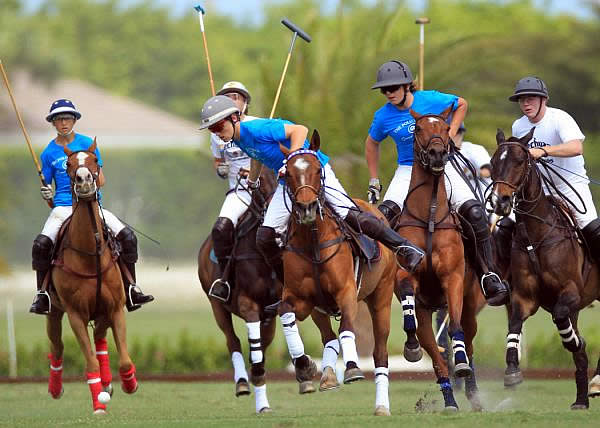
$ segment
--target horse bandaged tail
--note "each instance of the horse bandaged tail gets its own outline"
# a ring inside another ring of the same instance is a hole
[[[571,352],[578,352],[581,348],[582,341],[580,340],[572,326],[571,322],[569,318],[564,318],[566,319],[553,320],[556,325],[564,347]]]
[[[511,349],[516,349],[517,353],[517,361],[520,362],[521,358],[521,334],[512,333],[508,333],[510,334],[507,334],[507,339],[506,347],[507,351]]]

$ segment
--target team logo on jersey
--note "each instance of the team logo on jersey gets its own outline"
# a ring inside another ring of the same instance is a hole
[[[392,132],[397,134],[401,132],[404,128],[408,126],[408,132],[412,134],[414,131],[415,127],[415,123],[414,119],[410,119],[403,122],[398,125]]]

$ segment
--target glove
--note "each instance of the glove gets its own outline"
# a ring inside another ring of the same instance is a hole
[[[220,178],[225,179],[229,176],[230,167],[229,163],[219,163],[217,166],[217,171],[216,169],[217,174]]]
[[[257,190],[260,186],[260,178],[257,178],[256,182],[254,182],[249,179],[247,181],[247,185],[250,191],[252,191]]]
[[[379,201],[380,197],[380,193],[382,189],[382,187],[378,178],[371,178],[369,181],[368,193],[367,194],[368,202],[372,204],[376,204]]]
[[[278,177],[280,178],[284,178],[286,174],[287,170],[287,160],[285,159],[284,158],[282,167],[278,170]]]
[[[54,191],[50,185],[46,185],[48,186],[41,186],[40,190],[42,198],[47,201],[53,200],[52,199],[54,195]]]

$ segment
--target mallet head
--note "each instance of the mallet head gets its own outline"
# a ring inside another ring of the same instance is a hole
[[[288,28],[293,32],[298,33],[296,34],[310,44],[311,40],[312,40],[310,36],[296,25],[290,21],[286,18],[283,18],[281,21],[282,24]]]
[[[415,24],[426,24],[430,23],[430,19],[426,17],[420,17],[415,20]]]
[[[203,7],[199,4],[195,6],[194,5],[194,9],[198,12],[200,13],[205,14],[205,11]]]

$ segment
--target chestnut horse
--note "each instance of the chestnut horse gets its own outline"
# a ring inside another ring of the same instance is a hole
[[[429,114],[421,115],[411,110],[411,115],[415,118],[414,159],[409,189],[402,212],[396,226],[397,232],[418,246],[426,249],[426,261],[412,274],[399,269],[396,278],[396,294],[403,305],[404,327],[407,337],[404,350],[405,358],[409,361],[417,361],[422,357],[421,343],[433,361],[434,370],[444,398],[445,408],[448,412],[458,410],[449,379],[448,366],[438,349],[432,326],[432,312],[447,305],[449,317],[448,331],[452,341],[455,376],[468,378],[466,394],[474,410],[481,410],[472,362],[473,342],[477,329],[476,315],[485,302],[475,275],[466,263],[458,216],[450,207],[445,186],[444,170],[449,150],[449,126],[446,121],[450,113],[450,107],[439,115]]]
[[[297,379],[300,383],[300,392],[312,392],[312,378],[316,372],[316,367],[308,355],[304,354],[304,348],[296,326],[296,320],[302,321],[310,314],[320,331],[324,349],[324,367],[320,387],[321,392],[338,387],[334,369],[336,360],[341,348],[345,365],[344,384],[365,378],[358,366],[354,332],[358,301],[363,300],[367,303],[372,319],[375,344],[373,354],[376,388],[375,415],[389,415],[387,341],[390,329],[391,304],[397,263],[393,252],[379,243],[380,258],[361,268],[362,263],[354,255],[347,234],[347,226],[333,214],[332,208],[325,202],[324,192],[331,191],[323,185],[324,172],[316,154],[320,147],[320,137],[315,129],[308,150],[294,151],[287,159],[286,190],[291,202],[291,214],[287,229],[288,239],[283,258],[285,282],[279,312],[290,353],[294,359]],[[351,209],[366,211],[386,222],[382,214],[365,201],[347,199]],[[331,327],[329,315],[340,315],[339,339]],[[362,270],[358,285],[355,275]]]
[[[226,303],[209,295],[209,291],[214,281],[221,277],[221,273],[213,253],[211,261],[212,241],[210,234],[201,247],[198,256],[198,276],[202,286],[209,299],[216,322],[225,335],[228,349],[236,371],[236,396],[251,394],[239,339],[235,333],[232,320],[232,313],[242,319],[247,323],[249,335],[253,325],[260,324],[260,335],[249,339],[251,371],[250,379],[255,387],[255,401],[257,414],[271,411],[266,394],[264,353],[274,338],[275,324],[265,312],[265,307],[276,302],[280,298],[282,286],[256,248],[256,232],[263,220],[263,216],[276,184],[274,174],[265,168],[261,173],[259,190],[253,192],[250,207],[239,221],[235,231],[235,242],[228,277],[233,284],[230,298]]]
[[[119,370],[123,390],[127,393],[134,393],[137,389],[137,384],[135,367],[128,353],[126,340],[125,297],[119,265],[116,261],[117,253],[109,243],[107,231],[102,221],[97,197],[98,162],[95,154],[96,140],[87,151],[74,152],[65,146],[64,151],[67,155],[67,173],[71,179],[73,199],[73,214],[63,227],[58,241],[57,250],[50,273],[53,286],[50,291],[54,303],[47,317],[47,334],[51,342],[49,392],[55,400],[62,396],[62,359],[64,347],[62,340],[62,319],[65,311],[86,361],[86,374],[95,414],[105,413],[106,404],[99,402],[98,395],[104,391],[112,395],[111,377],[106,338],[107,329],[111,327],[119,355]],[[96,352],[92,349],[87,327],[89,321],[95,321],[93,330]]]
[[[542,184],[545,178],[540,171],[538,163],[529,152],[528,143],[531,140],[535,127],[529,133],[520,138],[511,137],[507,140],[500,129],[496,136],[498,147],[492,159],[493,192],[489,197],[497,215],[506,216],[514,209],[516,216],[516,225],[511,252],[512,290],[511,302],[512,308],[507,339],[505,386],[514,386],[522,382],[523,378],[519,367],[521,331],[524,321],[536,312],[540,306],[550,313],[561,337],[563,346],[572,353],[575,366],[576,399],[570,409],[588,409],[590,396],[600,396],[600,360],[588,390],[588,360],[585,348],[585,342],[578,329],[577,323],[579,311],[600,298],[600,273],[597,266],[579,242],[579,235],[564,203],[551,196],[545,196]]]

